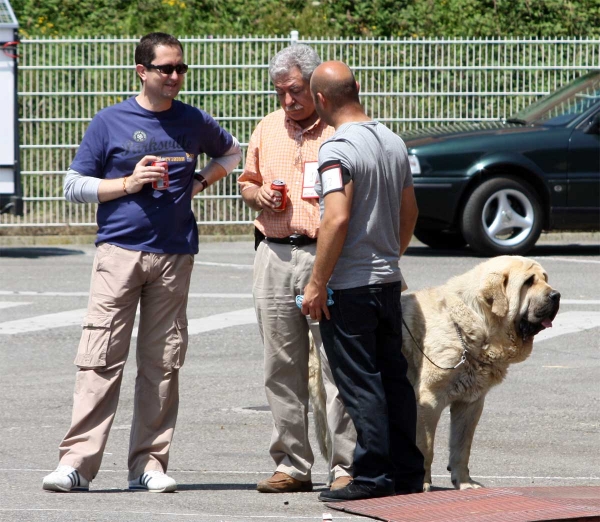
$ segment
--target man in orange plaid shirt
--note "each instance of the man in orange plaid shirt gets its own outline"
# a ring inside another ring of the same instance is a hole
[[[259,327],[265,350],[265,387],[274,422],[270,451],[277,468],[273,476],[258,483],[258,491],[268,493],[312,491],[311,470],[314,459],[308,436],[308,382],[309,330],[313,336],[320,357],[326,394],[327,423],[331,440],[330,481],[332,490],[342,488],[350,482],[356,438],[354,426],[340,399],[322,345],[318,323],[303,315],[296,304],[296,296],[302,293],[312,272],[320,219],[318,197],[314,190],[319,146],[335,131],[318,118],[310,91],[310,80],[313,70],[321,63],[317,53],[308,45],[298,44],[284,49],[275,55],[269,65],[269,72],[282,108],[266,116],[255,129],[249,143],[244,171],[238,180],[243,200],[252,208],[260,212],[255,220],[257,251],[254,264],[253,296]],[[286,210],[277,213],[271,183],[275,180],[285,181],[288,192]]]

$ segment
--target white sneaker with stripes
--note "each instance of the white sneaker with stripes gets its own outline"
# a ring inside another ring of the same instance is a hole
[[[59,465],[55,471],[43,478],[43,489],[51,491],[62,492],[89,491],[89,481],[82,477],[76,469],[70,466],[64,465]]]
[[[170,492],[176,491],[177,487],[176,481],[167,475],[160,471],[154,470],[144,472],[139,478],[129,481],[129,490],[145,491],[157,493]]]

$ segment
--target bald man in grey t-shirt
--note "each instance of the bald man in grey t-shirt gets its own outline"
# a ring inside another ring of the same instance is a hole
[[[322,144],[319,153],[320,174],[316,189],[320,197],[321,218],[325,210],[325,195],[340,190],[352,180],[354,196],[350,212],[350,220],[343,248],[329,281],[329,287],[333,289],[344,289],[374,284],[396,282],[402,279],[399,263],[400,241],[400,206],[402,191],[413,185],[406,148],[402,140],[384,125],[374,120],[343,123],[331,138]],[[327,184],[324,192],[321,179]]]
[[[416,445],[416,402],[413,389],[406,376],[407,364],[401,350],[402,340],[400,295],[403,283],[398,261],[411,239],[418,213],[406,149],[401,139],[379,122],[374,121],[365,114],[358,97],[358,86],[349,68],[341,62],[326,62],[317,67],[311,79],[311,90],[319,117],[336,129],[335,134],[321,146],[319,154],[319,177],[317,185],[322,211],[322,218],[313,272],[304,294],[303,311],[319,321],[323,342],[340,395],[355,425],[357,438],[354,460],[354,479],[347,487],[333,491],[323,491],[318,498],[323,501],[346,501],[422,491],[424,472],[423,456]],[[333,291],[333,305],[327,306],[327,284]]]

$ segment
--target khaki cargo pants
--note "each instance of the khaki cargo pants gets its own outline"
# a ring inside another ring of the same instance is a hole
[[[137,370],[128,462],[129,480],[136,478],[145,471],[156,470],[166,472],[170,447],[176,422],[179,401],[178,386],[179,370],[183,364],[188,343],[186,308],[194,255],[186,254],[158,254],[128,250],[105,243],[98,246],[94,262],[87,315],[83,322],[83,331],[75,362],[79,368],[76,379],[71,427],[59,447],[60,464],[75,467],[87,480],[92,480],[98,472],[118,403],[124,365],[127,359],[136,312],[139,304],[139,323],[136,354]]]

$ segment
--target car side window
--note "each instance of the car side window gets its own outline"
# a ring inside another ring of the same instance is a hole
[[[571,97],[566,99],[549,109],[546,113],[541,115],[534,123],[555,126],[564,126],[588,110],[594,105],[600,102],[600,85],[594,85],[578,93]]]

